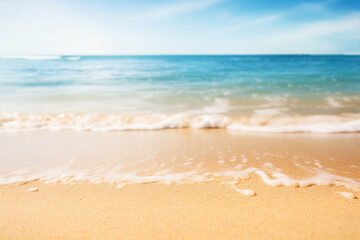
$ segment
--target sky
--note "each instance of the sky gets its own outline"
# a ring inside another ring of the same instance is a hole
[[[301,54],[360,54],[360,0],[321,0],[313,1],[289,0],[131,0],[0,0],[0,55],[122,55],[175,54]]]

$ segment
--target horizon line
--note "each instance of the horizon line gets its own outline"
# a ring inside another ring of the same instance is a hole
[[[40,56],[93,56],[115,56],[113,57],[120,56],[246,56],[267,55],[360,55],[360,53],[356,52],[354,53],[235,53],[227,54],[229,53],[219,54],[214,53],[204,54],[198,54],[194,53],[188,54],[0,54],[0,58],[3,57],[19,57]]]

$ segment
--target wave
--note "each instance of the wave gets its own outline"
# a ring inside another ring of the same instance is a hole
[[[315,133],[341,133],[360,132],[360,120],[355,120],[351,121],[334,123],[320,122],[321,123],[306,124],[290,125],[292,124],[284,125],[280,125],[258,126],[252,126],[240,124],[233,124],[227,127],[230,130],[237,130],[245,132],[256,132],[279,133],[298,133],[302,132]]]
[[[61,59],[61,56],[32,56],[28,55],[30,56],[0,56],[0,58],[5,59],[15,59],[32,60],[54,60]]]
[[[81,59],[81,57],[77,56],[75,57],[66,57],[67,60],[76,61]]]
[[[327,115],[301,116],[243,116],[207,115],[200,115],[178,114],[170,115],[160,114],[132,115],[80,114],[31,114],[9,113],[2,113],[0,116],[0,132],[52,131],[68,130],[77,131],[110,131],[143,130],[180,129],[189,128],[198,129],[215,128],[226,129],[230,131],[253,132],[276,133],[298,133],[302,132],[311,133],[350,133],[360,132],[360,116],[355,114],[351,115],[335,115],[331,116]]]

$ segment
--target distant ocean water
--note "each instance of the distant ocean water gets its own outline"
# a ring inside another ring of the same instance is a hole
[[[0,56],[0,131],[8,132],[48,130],[86,130],[101,131],[124,130],[156,130],[170,128],[225,128],[235,131],[276,132],[360,132],[360,55],[227,55],[225,56]]]

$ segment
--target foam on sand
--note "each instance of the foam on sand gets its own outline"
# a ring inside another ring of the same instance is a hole
[[[360,132],[360,120],[355,120],[353,121],[337,123],[329,123],[325,122],[309,124],[287,125],[281,125],[257,126],[259,125],[253,126],[241,124],[233,124],[227,127],[230,130],[236,130],[246,132],[255,132],[278,133],[295,133],[299,132],[316,133],[335,133],[356,132]]]
[[[60,184],[45,184],[38,182],[20,185],[1,187],[0,226],[4,226],[0,234],[2,239],[22,239],[33,236],[37,239],[52,239],[56,238],[73,239],[75,232],[78,239],[129,239],[149,239],[149,231],[152,239],[195,239],[199,240],[216,239],[236,239],[240,237],[244,239],[287,239],[291,238],[312,239],[360,239],[360,220],[358,214],[360,210],[359,201],[342,199],[333,188],[323,188],[321,192],[310,189],[278,188],[269,189],[254,179],[250,184],[259,194],[255,197],[242,195],[226,185],[220,185],[216,183],[166,186],[157,184],[136,184],[119,189],[115,189],[113,185],[79,184],[75,186]],[[42,190],[36,193],[25,193],[21,191],[36,185]],[[313,220],[322,224],[312,224]]]
[[[25,191],[27,192],[35,192],[39,191],[38,188],[37,188],[33,187],[35,188],[30,188]]]
[[[198,170],[193,170],[182,172],[175,172],[170,169],[166,169],[149,174],[145,174],[138,171],[128,172],[123,172],[119,169],[114,168],[110,170],[102,169],[77,170],[66,167],[60,167],[33,171],[29,170],[13,171],[0,174],[0,184],[4,185],[8,184],[23,183],[39,180],[49,183],[54,182],[73,183],[77,182],[112,183],[120,184],[122,186],[135,183],[148,183],[177,184],[213,181],[217,179],[221,181],[224,177],[233,181],[239,181],[243,179],[247,179],[254,175],[260,177],[265,184],[275,187],[279,186],[296,187],[305,187],[314,185],[325,186],[342,186],[356,191],[360,191],[360,182],[354,179],[335,175],[324,171],[316,170],[317,174],[312,177],[304,179],[294,179],[283,173],[268,171],[253,167],[223,171],[209,172],[205,172]],[[183,164],[187,166],[191,164]]]
[[[71,132],[41,133],[0,134],[0,184],[13,184],[34,181],[74,183],[79,182],[110,183],[122,186],[134,183],[149,183],[178,184],[216,181],[217,182],[237,182],[254,177],[260,179],[269,186],[307,187],[313,185],[340,186],[357,191],[360,190],[359,174],[351,165],[358,166],[357,156],[360,150],[356,147],[360,141],[359,134],[347,134],[324,136],[300,135],[278,135],[230,134],[222,130],[200,131],[187,130],[175,131],[128,132],[116,133],[75,133]],[[239,159],[235,163],[230,160],[235,156]],[[344,160],[348,165],[344,166]]]
[[[234,185],[232,186],[235,191],[241,193],[242,195],[249,196],[256,196],[256,194],[253,190],[247,189],[240,189],[236,187]]]
[[[339,192],[339,194],[340,194],[344,197],[350,199],[357,199],[357,196],[356,198],[355,194],[348,192]]]

